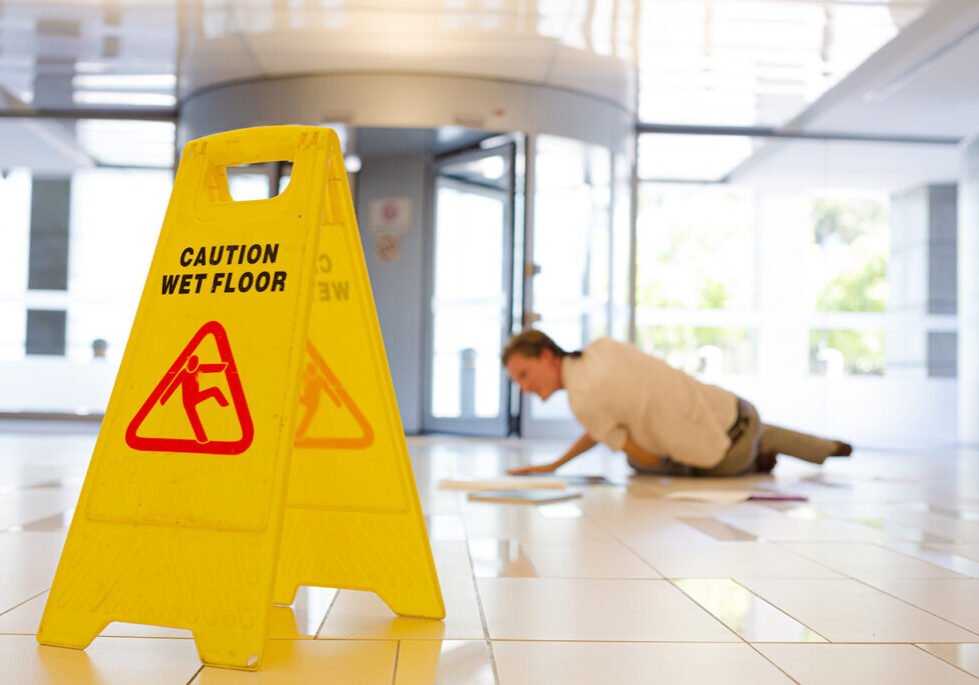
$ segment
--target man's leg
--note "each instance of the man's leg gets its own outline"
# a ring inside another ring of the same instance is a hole
[[[755,471],[755,463],[763,433],[767,428],[762,425],[757,411],[753,405],[745,400],[740,399],[741,412],[739,422],[731,431],[732,443],[721,462],[709,469],[696,469],[696,476],[715,477],[736,476]]]
[[[627,455],[627,460],[630,466],[638,473],[642,474],[668,476],[676,476],[683,477],[696,475],[694,467],[673,460],[668,457],[664,456],[659,457],[659,463],[654,467],[650,467],[637,462]]]
[[[813,463],[821,464],[830,456],[849,456],[852,447],[846,443],[833,440],[829,440],[815,436],[770,425],[765,425],[761,438],[759,450],[764,453],[778,453],[792,456]]]

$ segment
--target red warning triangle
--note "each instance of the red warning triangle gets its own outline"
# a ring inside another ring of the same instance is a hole
[[[307,362],[303,374],[303,388],[300,394],[300,416],[294,445],[298,447],[344,449],[364,449],[374,442],[374,432],[369,422],[311,342],[307,341]],[[335,408],[344,411],[352,418],[359,435],[344,435],[345,427],[329,423],[328,428],[310,431],[316,416],[320,411],[323,394],[327,396]]]
[[[254,434],[254,429],[225,329],[217,321],[210,321],[202,326],[181,353],[130,423],[126,432],[126,442],[133,449],[144,451],[159,451],[216,454],[238,454],[250,447]],[[210,440],[207,430],[198,413],[198,406],[209,399],[224,408],[230,402],[208,376],[223,373],[240,429],[241,437],[235,440]],[[141,436],[137,433],[152,409],[169,403],[182,404],[195,439],[169,436]],[[208,335],[212,336],[221,362],[202,363],[195,353]]]

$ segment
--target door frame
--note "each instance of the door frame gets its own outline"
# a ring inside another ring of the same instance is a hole
[[[500,337],[502,346],[511,334],[514,312],[514,286],[517,216],[518,164],[523,161],[518,153],[518,142],[511,136],[491,139],[495,144],[484,142],[480,147],[443,154],[434,159],[429,170],[429,199],[427,217],[430,230],[426,259],[425,308],[425,332],[423,370],[424,384],[422,422],[423,432],[451,433],[485,437],[505,437],[510,430],[512,409],[510,382],[505,373],[501,375],[500,389],[500,411],[496,417],[434,417],[432,411],[433,389],[434,315],[435,268],[437,228],[437,198],[440,178],[447,166],[502,155],[509,161],[503,192],[503,264],[501,264],[505,303],[501,316]],[[465,187],[466,182],[453,178],[452,183]]]

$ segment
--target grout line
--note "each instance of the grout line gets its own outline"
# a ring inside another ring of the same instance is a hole
[[[501,683],[493,649],[493,643],[490,636],[477,580],[471,552],[469,546],[470,541],[467,524],[465,517],[460,515],[465,534],[465,538],[464,542],[471,573],[471,580],[473,585],[485,641],[493,674],[495,685],[499,685]]]
[[[923,648],[917,643],[910,643],[911,646],[920,650],[926,654],[963,672],[970,676],[979,680],[979,676],[954,663],[947,660]],[[926,644],[936,644],[934,643],[923,643]],[[961,644],[959,643],[951,643],[954,644]]]
[[[854,578],[854,580],[864,586],[889,597],[893,598],[910,607],[937,618],[961,629],[979,638],[979,632],[972,630],[950,619],[902,598],[859,578]],[[946,578],[942,579],[928,578],[912,578],[908,580],[947,580],[955,582],[961,579],[954,579]],[[913,642],[903,643],[904,644],[914,644]]]
[[[754,643],[748,643],[749,647],[757,653],[762,658],[774,666],[777,670],[781,672],[794,683],[798,685],[802,685],[799,681],[792,677],[787,671],[757,648]],[[795,643],[798,644],[814,644],[812,643]],[[793,644],[791,643],[778,643],[781,644]],[[761,645],[765,643],[757,643]]]
[[[193,675],[187,683],[187,685],[191,685],[195,679],[199,678],[198,677],[202,672],[204,668],[204,665],[202,664]]]
[[[33,600],[50,591],[50,588],[48,588],[36,594],[31,596],[19,603],[0,612],[0,617],[7,613],[16,609]]]
[[[318,639],[319,634],[322,630],[328,617],[338,598],[341,591],[340,589],[335,589],[336,591],[326,611],[322,620],[313,636],[313,639]]]
[[[796,541],[780,541],[772,544],[778,545],[783,551],[791,553],[840,575],[840,578],[811,579],[809,580],[826,580],[835,581],[848,580],[853,581],[870,589],[893,598],[910,607],[926,613],[975,635],[979,636],[979,633],[924,608],[916,605],[900,597],[875,586],[858,577],[829,566],[826,562],[815,559],[795,550],[786,548],[782,545],[791,544],[841,544],[852,543],[878,546],[882,549],[896,553],[916,561],[924,561],[894,550],[890,550],[878,542],[858,541],[830,542],[822,541],[805,541],[801,543]],[[927,577],[910,579],[953,580],[970,580],[966,575],[961,578],[931,578]],[[871,644],[914,644],[908,641],[903,643],[868,643]],[[798,621],[795,617],[782,610],[785,614]],[[849,642],[840,644],[854,644]],[[778,608],[776,604],[771,605]],[[812,632],[819,634],[816,630]],[[937,568],[942,568],[932,564]],[[804,625],[802,621],[798,622]]]
[[[686,598],[707,615],[733,634],[745,644],[749,644],[746,638],[729,626],[680,588],[672,579],[668,578],[658,569],[649,562],[643,557],[629,547],[625,542],[606,527],[583,511],[583,515],[612,538],[629,549],[653,570],[657,573],[667,582]]]
[[[395,656],[392,674],[392,685],[396,685],[398,677],[398,671],[400,655],[400,652],[402,644],[402,640],[399,639],[396,643],[396,647]]]
[[[736,578],[731,578],[730,580],[743,588],[752,595],[762,601],[771,606],[776,610],[805,628],[822,639],[828,644],[833,644],[833,642],[823,635],[801,620],[792,615],[763,596],[755,592],[749,587],[745,585]],[[819,644],[817,643],[805,642],[804,644]],[[801,580],[811,580],[809,579],[798,579]],[[782,580],[780,577],[778,580]]]

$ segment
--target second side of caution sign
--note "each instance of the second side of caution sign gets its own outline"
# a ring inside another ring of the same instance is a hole
[[[303,416],[297,427],[275,596],[276,603],[291,604],[299,585],[313,585],[374,591],[397,614],[442,619],[445,612],[396,401],[348,187],[338,165],[339,173],[329,181],[330,209],[323,226],[317,258],[302,404]],[[337,550],[336,554],[316,554],[319,549]]]

